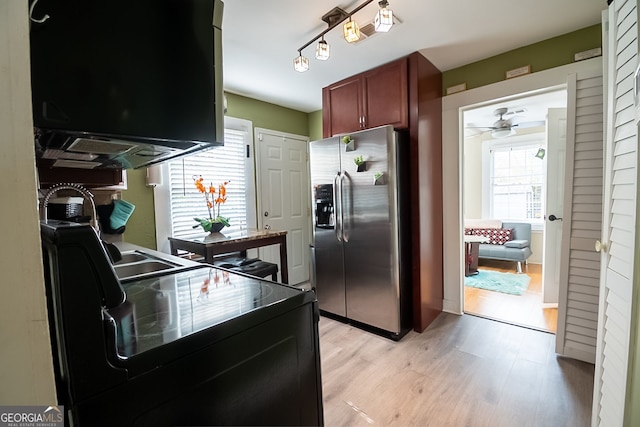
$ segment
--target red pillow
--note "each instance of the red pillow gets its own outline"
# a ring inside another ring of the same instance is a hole
[[[476,235],[487,237],[489,240],[488,244],[502,245],[508,241],[512,240],[513,236],[513,229],[499,228],[475,228],[471,230],[471,234]]]

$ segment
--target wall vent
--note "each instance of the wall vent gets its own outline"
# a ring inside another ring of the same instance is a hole
[[[360,27],[360,35],[361,35],[360,39],[353,44],[358,44],[378,34],[375,31],[374,20],[371,20],[366,23]],[[394,27],[402,23],[402,22],[394,13],[393,17]],[[393,26],[391,30],[393,32]]]

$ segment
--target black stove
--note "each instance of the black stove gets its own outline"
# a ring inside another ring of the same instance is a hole
[[[49,318],[59,404],[64,406],[71,426],[273,425],[323,425],[318,332],[318,312],[315,293],[205,265],[129,280],[119,280],[104,247],[94,230],[88,225],[49,221],[41,226]]]
[[[117,342],[118,355],[123,358],[128,358],[145,352],[239,317],[249,313],[299,295],[300,291],[287,287],[209,267],[121,284],[126,296],[126,303],[106,312],[114,318],[119,333]]]

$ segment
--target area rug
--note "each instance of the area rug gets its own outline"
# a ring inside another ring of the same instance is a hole
[[[466,277],[465,278],[465,286],[473,287],[510,294],[515,295],[522,295],[526,290],[531,280],[529,276],[525,274],[506,273],[489,270],[478,270],[478,274]]]

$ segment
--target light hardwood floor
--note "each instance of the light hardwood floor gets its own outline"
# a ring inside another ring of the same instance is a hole
[[[532,279],[526,292],[521,296],[468,287],[464,288],[464,312],[514,324],[538,329],[553,333],[557,332],[557,308],[542,308],[542,266],[538,264],[526,264],[522,271]],[[479,269],[492,270],[515,273],[515,263],[491,260],[480,260]]]
[[[581,427],[590,425],[594,365],[556,356],[553,351],[555,337],[551,334],[466,315],[460,316],[443,313],[421,334],[411,331],[399,343],[322,316],[319,323],[325,426],[444,426],[539,427],[546,426]]]

